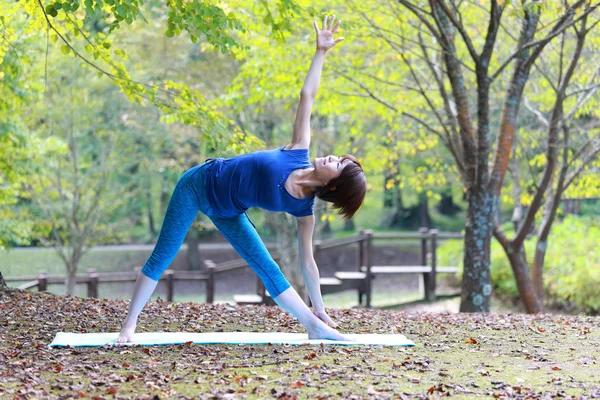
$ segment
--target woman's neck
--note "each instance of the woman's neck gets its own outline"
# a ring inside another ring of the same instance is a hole
[[[298,198],[300,194],[304,197],[310,197],[319,187],[323,187],[324,183],[316,176],[314,168],[307,168],[305,169],[300,169],[292,171],[286,182],[286,189],[291,192],[295,193]]]

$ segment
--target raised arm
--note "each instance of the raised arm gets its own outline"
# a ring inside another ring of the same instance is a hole
[[[293,129],[293,135],[291,143],[287,147],[287,149],[308,149],[310,144],[310,120],[312,105],[316,97],[319,88],[322,69],[326,53],[331,48],[344,39],[340,38],[334,39],[333,35],[337,30],[340,25],[341,21],[335,22],[335,16],[333,16],[329,24],[327,15],[323,22],[323,29],[319,30],[317,23],[313,21],[314,28],[316,33],[316,51],[311,63],[309,70],[304,82],[302,89]]]

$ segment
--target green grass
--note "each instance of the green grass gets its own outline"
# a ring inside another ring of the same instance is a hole
[[[7,252],[0,252],[0,262],[2,274],[7,277],[36,275],[40,271],[45,271],[49,274],[65,275],[66,271],[64,263],[55,251],[51,249],[39,248],[32,248],[30,249],[14,249]],[[149,255],[151,251],[137,251],[126,249],[121,250],[117,249],[97,251],[91,250],[83,256],[79,268],[80,274],[86,273],[88,268],[93,268],[100,272],[127,271],[132,271],[135,266],[141,266]]]

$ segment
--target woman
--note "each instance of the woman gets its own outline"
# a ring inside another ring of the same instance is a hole
[[[299,320],[307,328],[309,339],[349,340],[332,327],[337,326],[325,312],[319,284],[319,272],[312,253],[312,238],[315,222],[313,207],[315,196],[332,203],[346,219],[351,218],[362,204],[366,191],[366,180],[360,165],[353,156],[331,156],[316,158],[311,165],[308,156],[310,142],[310,117],[312,105],[317,93],[326,52],[344,38],[332,38],[341,23],[333,16],[331,23],[325,16],[322,31],[313,22],[316,33],[316,51],[303,86],[295,121],[291,143],[278,149],[238,156],[230,159],[216,159],[190,169],[181,176],[171,198],[157,243],[136,282],[128,312],[116,343],[130,342],[134,334],[138,315],[156,287],[158,279],[176,255],[198,211],[205,213],[236,250],[259,276],[275,302]],[[300,264],[313,307],[311,311],[288,282],[269,254],[245,212],[250,207],[259,207],[273,211],[285,211],[297,217],[298,227]]]

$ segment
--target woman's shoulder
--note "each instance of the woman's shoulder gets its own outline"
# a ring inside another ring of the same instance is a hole
[[[301,150],[299,151],[304,151],[308,152],[308,148],[299,144],[290,143],[286,145],[279,148],[282,151],[296,151]]]

